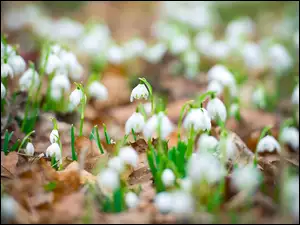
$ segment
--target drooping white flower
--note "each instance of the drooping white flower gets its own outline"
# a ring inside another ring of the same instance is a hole
[[[215,137],[207,135],[208,134],[202,134],[199,139],[198,142],[198,151],[201,152],[207,152],[215,150],[218,145],[219,142],[218,141]]]
[[[106,100],[108,97],[108,93],[107,89],[104,85],[97,81],[93,81],[95,82],[92,82],[88,88],[89,95],[96,98],[97,99],[102,100]]]
[[[291,100],[294,105],[299,105],[299,83],[295,88],[292,95]]]
[[[129,118],[126,122],[125,127],[125,133],[127,134],[131,133],[132,129],[136,132],[138,133],[142,131],[145,124],[145,121],[143,115],[140,113],[134,112]]]
[[[14,74],[12,67],[8,64],[1,64],[1,78],[6,78],[4,77],[10,76],[10,78],[13,78]]]
[[[83,75],[83,68],[79,63],[77,60],[76,56],[71,52],[66,51],[62,49],[61,49],[59,53],[59,57],[61,61],[61,66],[63,66],[69,73],[70,78],[71,78],[76,81],[77,80],[81,79],[81,78]]]
[[[84,95],[81,89],[76,88],[70,95],[69,99],[71,103],[74,107],[77,107],[81,101],[81,100],[84,96]]]
[[[122,48],[116,45],[112,46],[108,49],[107,55],[107,58],[110,63],[118,65],[122,63],[124,59],[124,55],[125,55]]]
[[[58,141],[59,137],[59,135],[58,131],[59,130],[53,129],[50,134],[50,138],[49,138],[51,143],[54,143]]]
[[[120,187],[120,180],[119,175],[115,170],[111,169],[105,169],[100,172],[100,173],[97,177],[97,182],[99,186],[103,188],[108,190],[109,191],[113,191]]]
[[[178,35],[180,36],[175,36],[171,41],[170,51],[171,53],[176,55],[181,53],[188,49],[190,45],[190,40],[188,36],[182,35]]]
[[[172,197],[171,193],[167,192],[161,192],[157,194],[154,199],[154,204],[158,210],[162,213],[167,213],[171,211],[172,210],[172,206],[173,202],[172,201]]]
[[[182,190],[187,192],[191,192],[192,188],[192,182],[190,178],[188,177],[184,177],[186,178],[181,179],[180,184],[180,186]]]
[[[285,47],[279,44],[275,44],[269,49],[268,53],[270,66],[273,70],[275,73],[275,75],[283,75],[286,73],[282,73],[286,70],[289,69],[292,65],[292,59]]]
[[[149,62],[153,64],[158,63],[164,55],[167,50],[167,47],[162,43],[158,43],[153,46],[147,48],[144,53],[143,57]]]
[[[246,43],[242,50],[242,55],[244,59],[244,62],[248,68],[249,69],[257,70],[259,69],[263,69],[265,65],[262,49],[261,49],[260,45],[259,45],[255,43]]]
[[[50,54],[48,58],[45,70],[46,73],[49,74],[53,73],[56,69],[62,66],[62,63],[60,59],[57,55],[53,54]]]
[[[207,111],[211,119],[214,120],[220,119],[221,121],[225,122],[227,115],[226,108],[223,102],[218,98],[214,98],[210,100],[207,105]]]
[[[2,82],[1,83],[1,99],[3,99],[5,97],[6,93],[6,89]]]
[[[216,95],[218,95],[222,94],[223,90],[223,86],[220,82],[216,80],[213,80],[209,82],[207,89],[207,91],[215,91],[216,93]]]
[[[124,163],[133,167],[137,167],[138,163],[138,155],[136,151],[131,147],[129,146],[125,146],[127,147],[123,147],[120,149],[119,156]]]
[[[133,102],[133,99],[139,99],[143,98],[147,100],[149,95],[149,92],[147,88],[144,84],[139,84],[132,90],[130,98],[130,102]]]
[[[266,136],[260,140],[257,146],[257,151],[258,153],[267,152],[273,152],[275,151],[280,152],[280,146],[277,140],[272,136],[266,135],[268,136]]]
[[[127,194],[126,192],[125,198],[125,202],[128,208],[136,208],[139,203],[139,198],[136,194],[132,192],[128,192]]]
[[[261,175],[259,170],[252,165],[246,165],[245,167],[234,169],[234,170],[231,177],[233,186],[239,190],[240,191],[245,191],[253,193],[256,189],[260,183],[260,181]]]
[[[68,77],[64,75],[58,75],[54,76],[54,77],[51,82],[51,88],[54,89],[64,90],[64,92],[69,92],[71,87],[71,85]]]
[[[199,108],[195,109],[191,109],[188,113],[186,117],[183,122],[183,127],[188,130],[193,126],[193,129],[197,132],[201,130],[210,130],[211,128],[211,121],[207,111],[203,108]]]
[[[218,148],[218,152],[219,152],[221,157],[226,157],[224,158],[229,159],[235,160],[237,156],[238,150],[234,141],[234,136],[230,134],[225,138],[227,139],[223,139],[219,144]],[[225,152],[224,152],[223,148],[225,148]],[[224,155],[225,153],[225,156]]]
[[[35,89],[39,86],[40,81],[39,76],[37,72],[31,68],[27,69],[29,70],[26,70],[19,80],[19,84],[20,88],[22,91],[26,91],[32,88]]]
[[[161,138],[165,140],[173,130],[174,128],[174,126],[167,116],[162,112],[160,112],[157,114],[152,116],[146,123],[143,130],[143,133],[146,139],[148,139],[152,137],[158,130],[158,127],[160,127],[160,131]]]
[[[6,223],[8,224],[12,222],[12,220],[16,217],[18,209],[18,205],[14,198],[13,197],[4,195],[5,196],[1,196],[1,222],[5,224]]]
[[[257,87],[259,88],[255,89],[252,95],[252,101],[257,107],[262,108],[262,109],[266,107],[266,95],[265,91],[263,87]]]
[[[30,142],[28,142],[25,149],[24,148],[25,154],[32,156],[33,156],[34,152],[34,147],[32,143]]]
[[[214,38],[211,32],[202,32],[198,33],[194,40],[196,48],[202,53],[206,55],[210,51],[209,49],[211,45],[214,41]]]
[[[170,169],[165,169],[162,174],[161,178],[163,183],[166,187],[170,187],[173,186],[176,178],[172,170]]]
[[[172,193],[171,192],[172,202],[172,206],[171,211],[174,213],[181,213],[179,214],[186,213],[192,213],[194,210],[194,202],[193,198],[188,192],[182,191],[176,191]]]
[[[192,183],[198,184],[203,180],[205,180],[210,184],[216,183],[218,181],[223,177],[224,173],[224,169],[219,160],[215,157],[209,153],[201,153],[195,155],[189,159],[188,164],[187,171],[189,178],[194,182]]]
[[[122,159],[118,156],[116,156],[112,158],[108,161],[108,168],[113,169],[119,173],[122,173],[123,172],[125,167],[124,168],[124,163]]]
[[[143,104],[144,108],[145,111],[147,116],[149,116],[151,113],[152,109],[152,105],[149,101],[148,103]]]
[[[233,87],[231,86],[235,85],[235,79],[233,75],[225,66],[218,64],[214,66],[207,72],[209,82],[210,81],[215,80],[219,82],[224,86],[226,86]]]
[[[23,58],[19,55],[11,55],[8,59],[8,63],[12,68],[14,72],[14,75],[17,75],[25,71],[26,68],[26,64]]]
[[[297,128],[293,127],[285,127],[282,131],[280,136],[280,140],[284,143],[285,143],[291,146],[293,150],[295,150],[299,149],[299,132]]]
[[[60,161],[62,158],[60,146],[59,147],[58,143],[52,143],[46,150],[46,155],[47,157],[51,157],[51,158],[55,156],[56,161]]]
[[[84,72],[84,70],[81,64],[79,64],[79,63],[76,59],[76,62],[71,66],[69,75],[71,79],[75,81],[79,81],[82,77]]]

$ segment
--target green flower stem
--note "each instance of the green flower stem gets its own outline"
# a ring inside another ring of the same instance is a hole
[[[99,132],[97,124],[94,128],[94,130],[96,133],[96,142],[101,153],[102,154],[104,154],[104,152],[103,148],[101,144]]]
[[[145,84],[145,85],[148,90],[151,103],[151,114],[154,114],[155,110],[155,106],[153,94],[152,89],[152,87],[148,81],[144,78],[139,78],[140,81]]]
[[[29,132],[23,139],[20,145],[19,146],[18,150],[17,151],[18,153],[26,141],[30,136],[31,134],[35,133],[34,129],[33,131]]]
[[[85,103],[84,101],[86,100],[82,100],[81,105],[81,110],[80,125],[80,129],[79,136],[82,136],[83,134],[83,129],[84,117]]]
[[[73,161],[77,161],[77,158],[75,150],[75,133],[74,128],[75,130],[73,123],[71,126],[71,145],[72,155],[72,159]]]
[[[178,123],[178,132],[177,130],[178,141],[179,141],[181,137],[180,130],[181,128],[184,115],[187,108],[187,107],[191,107],[191,106],[194,102],[194,100],[189,100],[191,101],[186,102],[182,107],[181,109],[179,118]]]
[[[107,128],[105,124],[103,123],[104,134],[105,136],[106,142],[107,144],[111,144],[110,138],[108,132],[107,133]]]
[[[136,134],[133,128],[131,130],[135,143],[137,140]]]
[[[188,144],[186,154],[186,158],[189,159],[192,154],[193,150],[194,141],[195,137],[195,133],[196,134],[193,125],[190,129],[189,137],[188,140]]]

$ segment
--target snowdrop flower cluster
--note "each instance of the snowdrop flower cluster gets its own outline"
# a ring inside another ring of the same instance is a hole
[[[107,100],[108,96],[108,92],[106,87],[104,85],[97,81],[92,82],[89,86],[88,89],[88,91],[89,95],[99,100]]]
[[[214,98],[210,100],[207,105],[207,111],[211,119],[217,121],[219,119],[223,122],[225,122],[227,115],[226,108],[223,102],[218,98]]]
[[[297,223],[299,220],[299,178],[298,176],[296,177],[297,176],[289,178],[289,179],[285,184],[284,190],[286,198],[286,203],[289,209]]]
[[[4,97],[6,96],[6,89],[2,82],[1,83],[1,100],[5,98]]]
[[[138,133],[142,131],[145,124],[145,121],[143,115],[140,113],[134,112],[129,118],[126,122],[125,127],[125,133],[127,134],[131,133],[131,132],[133,128],[134,132]]]
[[[74,108],[78,106],[83,98],[86,98],[85,94],[83,93],[81,89],[77,88],[71,93],[69,98],[70,102]]]
[[[269,59],[270,67],[275,73],[275,75],[284,75],[283,71],[284,72],[292,66],[292,59],[285,47],[279,44],[275,44],[269,49],[268,54]]]
[[[287,144],[292,147],[293,150],[295,151],[299,149],[299,132],[297,128],[293,127],[285,127],[282,131],[280,136],[280,140],[284,143]]]
[[[125,198],[125,202],[128,208],[136,208],[139,203],[139,198],[136,194],[132,192],[128,192],[127,194],[126,192]]]
[[[272,136],[266,135],[268,136],[266,136],[260,140],[257,146],[257,151],[258,153],[269,152],[280,152],[280,145],[276,139]]]
[[[68,77],[66,75],[59,73],[52,79],[50,84],[51,86],[51,98],[56,101],[58,101],[62,98],[63,94],[69,92],[71,87],[71,84]]]
[[[134,99],[139,99],[144,98],[146,100],[148,99],[149,93],[149,92],[147,88],[144,84],[139,84],[132,90],[130,98],[130,102],[133,102]]]
[[[159,131],[161,136],[159,137],[164,140],[165,140],[174,129],[174,126],[167,116],[162,112],[160,112],[157,114],[152,116],[146,123],[143,130],[143,134],[146,139],[148,139],[152,137],[158,130],[158,126],[160,129]]]
[[[97,182],[99,186],[100,187],[105,190],[109,191],[110,192],[114,191],[118,188],[120,187],[120,180],[119,175],[115,170],[108,168],[102,170],[97,177]]]
[[[162,177],[161,177],[163,184],[167,187],[169,187],[173,186],[176,178],[172,170],[170,169],[165,169],[162,174]]]
[[[121,148],[119,154],[120,159],[124,162],[125,165],[128,165],[134,167],[134,168],[137,167],[139,158],[137,152],[132,147],[128,146]]]
[[[25,151],[25,154],[28,155],[33,156],[34,154],[34,147],[32,143],[30,142],[28,142],[24,151]]]
[[[294,105],[299,105],[299,85],[298,83],[294,90],[292,94],[291,100]]]
[[[215,137],[207,135],[208,134],[202,134],[199,139],[197,145],[198,143],[198,152],[206,152],[215,151],[219,143],[217,139]]]
[[[252,101],[256,107],[257,106],[259,108],[264,109],[266,106],[266,94],[264,89],[261,85],[260,87],[256,88],[253,93],[252,96]]]
[[[58,162],[62,163],[62,158],[61,151],[60,147],[58,143],[52,143],[46,150],[46,157],[55,157],[56,161],[60,161]]]
[[[37,89],[40,83],[39,74],[34,69],[30,68],[28,68],[20,78],[19,80],[19,84],[21,91],[27,91],[31,89]]]
[[[244,61],[245,64],[249,70],[259,70],[264,69],[265,65],[265,59],[261,48],[259,44],[253,43],[249,42],[251,43],[246,43],[243,47],[242,51],[241,51]]]
[[[206,31],[204,32],[199,32],[196,36],[194,40],[195,47],[196,47],[199,52],[205,55],[209,56],[209,52],[211,51],[210,47],[214,42],[214,37],[211,32]]]
[[[261,174],[259,170],[255,167],[252,166],[254,165],[246,165],[245,167],[241,168],[234,169],[234,170],[231,177],[233,186],[239,190],[240,191],[245,191],[253,193],[259,185],[260,183],[261,178]]]
[[[210,130],[211,128],[211,120],[207,111],[203,108],[193,108],[192,110],[191,108],[183,122],[183,126],[186,130],[190,130],[192,126],[196,132],[197,132],[201,130]]]
[[[143,56],[144,59],[148,62],[154,64],[158,63],[162,58],[166,52],[167,50],[167,48],[165,44],[163,43],[158,43],[152,46],[148,46],[145,50]]]

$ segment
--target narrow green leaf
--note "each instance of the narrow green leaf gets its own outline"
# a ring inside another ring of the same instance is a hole
[[[31,134],[35,133],[35,130],[33,130],[27,134],[23,139],[20,145],[19,144],[18,153],[20,150],[23,146],[27,140],[30,136]]]
[[[22,140],[18,139],[15,144],[14,144],[10,150],[12,153],[12,151],[16,151],[21,141]]]
[[[103,123],[104,133],[106,141],[107,144],[111,144],[111,143],[109,135],[107,131],[106,125]]]
[[[114,212],[122,212],[123,208],[123,192],[121,188],[117,189],[115,192],[114,190],[113,196]]]
[[[133,128],[131,130],[135,143],[137,140],[137,138]]]
[[[9,152],[8,147],[9,139],[10,141],[9,135],[10,137],[8,130],[6,130],[5,133],[4,139],[3,150],[6,156]]]
[[[96,133],[96,141],[99,149],[102,155],[103,153],[104,155],[104,151],[103,148],[101,144],[99,132],[97,124],[94,128],[96,129],[94,129]]]
[[[75,130],[73,123],[71,126],[71,145],[72,155],[72,159],[73,161],[77,161],[77,158],[75,148],[75,133],[74,128]]]
[[[96,140],[94,133],[95,127],[93,127],[89,137],[90,140],[94,140],[92,139]]]

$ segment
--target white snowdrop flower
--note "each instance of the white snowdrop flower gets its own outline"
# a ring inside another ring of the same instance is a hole
[[[52,143],[46,150],[46,156],[49,157],[55,157],[56,161],[60,161],[62,158],[60,146],[59,147],[58,143]]]
[[[215,80],[219,82],[224,86],[228,86],[231,87],[235,85],[235,79],[233,75],[225,66],[218,64],[214,66],[207,72],[209,82],[210,81]]]
[[[200,58],[198,53],[196,51],[192,50],[189,50],[185,52],[183,56],[183,60],[186,65],[197,65],[197,67],[200,61]]]
[[[170,187],[173,186],[176,178],[172,170],[170,169],[165,169],[162,174],[161,178],[163,183],[166,187]]]
[[[279,44],[275,44],[270,48],[268,52],[270,67],[276,72],[275,75],[282,75],[286,74],[281,72],[283,72],[291,67],[293,62],[292,63],[292,59],[285,47]]]
[[[249,43],[245,44],[242,50],[242,55],[244,59],[244,62],[248,68],[249,69],[257,70],[258,69],[263,69],[265,65],[263,54],[262,50],[258,44],[254,43]]]
[[[208,134],[202,134],[199,139],[198,142],[198,151],[201,152],[207,152],[216,150],[216,146],[217,147],[219,142],[218,141],[215,137],[207,135]]]
[[[207,105],[207,111],[211,119],[214,120],[220,119],[221,121],[225,122],[227,115],[226,108],[223,102],[218,98],[214,98],[210,100]]]
[[[1,99],[5,99],[4,98],[6,94],[6,89],[2,82],[1,83]]]
[[[162,213],[167,213],[171,211],[173,202],[171,193],[167,192],[161,192],[157,194],[154,199],[154,204],[157,209]]]
[[[218,151],[222,157],[226,154],[226,159],[230,159],[235,160],[236,158],[238,149],[237,148],[233,139],[233,135],[229,134],[226,139],[221,142],[218,147]],[[223,151],[222,147],[224,147],[226,151],[224,154]]]
[[[4,77],[10,76],[10,78],[13,78],[14,74],[12,67],[8,64],[1,64],[1,78],[6,78]]]
[[[8,63],[12,68],[14,72],[14,75],[20,74],[20,73],[24,72],[26,68],[26,64],[24,60],[21,56],[17,55],[13,55],[8,58]]]
[[[211,80],[208,85],[207,90],[208,91],[215,91],[216,93],[216,95],[218,95],[222,94],[223,90],[223,86],[219,81],[215,80]]]
[[[143,84],[139,84],[132,90],[130,98],[130,102],[133,102],[133,99],[139,99],[143,98],[147,100],[149,95],[149,93],[147,87]]]
[[[234,170],[231,177],[233,186],[239,190],[240,191],[245,191],[253,193],[256,190],[260,183],[261,178],[261,174],[259,170],[252,165],[246,165],[245,167],[234,169]]]
[[[182,35],[178,35],[180,36],[175,36],[171,41],[171,43],[170,50],[172,54],[179,54],[183,52],[189,48],[190,44],[190,40],[188,36]]]
[[[153,64],[158,63],[162,58],[167,50],[167,48],[165,44],[161,43],[158,43],[153,46],[147,48],[144,53],[143,57],[149,62]]]
[[[299,83],[295,88],[292,95],[291,100],[294,105],[299,105]]]
[[[134,39],[129,41],[130,42],[125,43],[124,48],[124,52],[126,52],[125,56],[127,59],[137,57],[142,55],[147,46],[146,45],[145,41],[141,39],[137,38]]]
[[[266,107],[266,102],[265,91],[263,87],[260,87],[256,89],[255,90],[252,95],[252,101],[257,107],[262,108],[262,109]]]
[[[110,191],[113,191],[120,187],[120,180],[119,175],[115,170],[111,169],[105,169],[100,172],[100,173],[97,177],[97,181],[98,185],[104,189],[106,189]]]
[[[285,143],[291,146],[293,150],[295,150],[299,149],[299,132],[297,128],[293,127],[285,127],[282,131],[280,136],[280,140],[284,143]]]
[[[145,124],[145,121],[143,115],[140,113],[134,112],[129,118],[126,122],[125,127],[125,133],[127,134],[131,133],[131,132],[133,128],[134,132],[138,133],[142,131]]]
[[[35,150],[33,144],[30,142],[28,142],[25,149],[24,150],[26,155],[34,156],[33,155]]]
[[[62,63],[60,59],[57,55],[53,54],[50,54],[48,57],[48,58],[45,70],[46,73],[49,74],[53,73],[57,68],[61,67]]]
[[[223,41],[214,41],[210,46],[208,54],[211,57],[215,59],[220,60],[226,59],[229,55],[231,50],[230,46],[225,42]]]
[[[7,224],[12,222],[12,221],[16,216],[16,214],[18,210],[18,205],[14,198],[10,196],[4,195],[5,196],[1,196],[1,222],[3,223],[7,223]]]
[[[82,91],[80,89],[76,88],[70,95],[69,99],[71,103],[74,107],[77,107],[81,101],[81,100],[84,96],[82,95],[84,95]]]
[[[171,212],[174,213],[192,213],[194,210],[194,202],[193,198],[189,193],[182,191],[176,191],[172,193],[171,192],[172,200],[172,205]]]
[[[136,208],[139,203],[139,197],[133,192],[128,192],[127,194],[126,192],[125,198],[125,202],[128,208]]]
[[[124,163],[122,159],[118,156],[116,156],[112,158],[108,161],[108,167],[111,169],[113,169],[119,173],[119,174],[123,172],[125,167],[124,168]]]
[[[230,116],[235,116],[239,111],[239,107],[240,109],[239,104],[235,103],[234,103],[232,104],[231,105],[229,111]]]
[[[50,135],[49,139],[51,143],[54,143],[58,141],[59,137],[59,135],[58,130],[54,129],[53,129],[50,134]]]
[[[183,122],[183,127],[187,130],[191,129],[192,125],[193,127],[193,129],[197,132],[201,130],[210,130],[211,128],[211,121],[207,111],[203,108],[199,108],[195,109],[191,109],[188,113],[186,117]]]
[[[71,79],[75,81],[80,81],[78,80],[82,79],[83,74],[84,72],[84,68],[83,70],[82,64],[81,66],[77,60],[76,59],[76,63],[75,61],[70,68],[70,72],[69,75]]]
[[[63,90],[58,88],[52,88],[50,94],[51,99],[55,101],[57,101],[61,100],[61,99],[63,95]]]
[[[59,54],[58,56],[61,61],[62,65],[63,66],[69,69],[70,70],[73,65],[77,63],[77,59],[74,53],[67,51],[63,49],[60,49]]]
[[[54,76],[54,77],[51,82],[51,88],[54,89],[64,90],[64,92],[69,92],[71,87],[71,85],[68,77],[64,75],[58,75]]]
[[[295,220],[299,221],[299,176],[295,176],[290,178],[285,182],[284,191],[285,197],[285,201],[286,205],[294,217]]]
[[[258,153],[266,152],[273,152],[275,151],[280,152],[280,146],[277,140],[272,136],[266,135],[268,136],[266,136],[260,140],[257,146],[257,149]]]
[[[56,44],[54,45],[52,45],[51,48],[51,52],[56,55],[59,55],[62,49],[60,45]]]
[[[24,91],[31,89],[31,86],[34,89],[36,89],[39,85],[40,82],[39,75],[36,71],[31,68],[27,69],[29,70],[26,70],[19,80],[19,85],[21,90]]]
[[[195,184],[199,184],[202,180],[206,180],[209,184],[213,184],[217,182],[222,178],[225,173],[225,171],[219,160],[215,157],[209,153],[200,153],[190,158],[188,164],[187,168],[187,172],[189,177]]]
[[[120,64],[122,63],[124,59],[124,55],[125,55],[122,48],[118,46],[114,45],[115,46],[110,47],[107,52],[107,58],[110,63],[119,65]]]
[[[198,33],[194,40],[196,48],[202,53],[206,55],[209,51],[209,49],[211,45],[214,41],[214,38],[211,32],[202,32]]]
[[[143,133],[146,139],[148,139],[152,137],[157,131],[158,129],[158,125],[160,128],[160,134],[162,139],[165,140],[173,130],[174,128],[174,126],[167,116],[162,112],[160,112],[157,114],[152,116],[146,123],[143,130]]]
[[[124,147],[123,146],[120,150],[119,155],[120,158],[124,163],[133,167],[137,167],[139,158],[137,153],[132,147],[128,146]]]
[[[180,182],[180,186],[183,191],[190,192],[192,191],[192,182],[190,178],[187,177],[183,178]]]
[[[107,89],[104,85],[97,81],[95,81],[91,83],[88,88],[88,92],[90,96],[94,97],[99,100],[106,100],[108,97],[108,93]]]
[[[151,114],[152,110],[152,106],[151,102],[150,102],[143,104],[145,112],[146,112],[147,116],[149,116]]]

